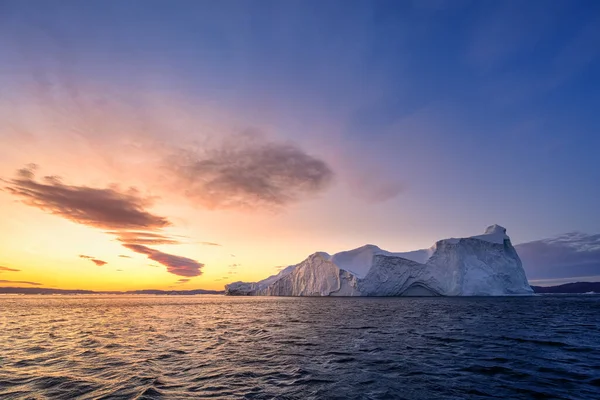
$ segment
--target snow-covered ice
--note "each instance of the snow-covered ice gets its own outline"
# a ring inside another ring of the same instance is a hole
[[[287,267],[279,273],[259,282],[236,282],[226,285],[226,294],[233,295],[325,296],[471,296],[528,295],[534,293],[529,285],[519,257],[506,234],[506,229],[498,225],[492,225],[486,229],[484,234],[465,238],[453,238],[441,240],[428,249],[399,253],[385,251],[374,245],[369,245],[331,255],[323,252],[314,253],[301,263]]]

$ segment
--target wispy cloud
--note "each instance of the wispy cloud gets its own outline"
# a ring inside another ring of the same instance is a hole
[[[25,204],[62,217],[77,223],[97,228],[114,230],[131,229],[142,229],[149,230],[158,229],[171,225],[166,218],[152,214],[145,209],[152,204],[151,199],[142,197],[136,189],[132,188],[126,191],[122,191],[116,186],[100,189],[83,186],[65,185],[59,177],[50,176],[43,178],[43,182],[36,181],[34,173],[37,168],[34,164],[18,171],[17,177],[5,181],[8,192],[22,199]]]
[[[182,278],[175,282],[177,284],[183,284],[188,282],[191,280],[188,278]]]
[[[4,280],[0,280],[0,283],[15,284],[20,284],[36,286],[40,286],[42,285],[41,283],[26,281],[18,281]]]
[[[124,258],[131,258],[131,256],[125,255],[120,255],[117,257]]]
[[[80,258],[89,260],[98,266],[102,266],[107,264],[107,262],[95,258],[95,257],[84,255],[79,255]]]
[[[159,263],[167,267],[168,272],[176,275],[189,277],[198,276],[202,274],[201,268],[205,265],[191,259],[166,253],[142,245],[134,244],[124,244],[123,246],[135,252],[146,255],[150,259]]]
[[[222,245],[217,243],[211,242],[199,242],[199,244],[209,246],[222,246]]]
[[[173,238],[160,233],[153,232],[133,231],[122,231],[118,232],[107,232],[118,236],[117,240],[124,243],[151,245],[178,244],[181,242]]]
[[[184,189],[186,195],[199,205],[211,209],[230,209],[234,208],[249,209],[261,208],[278,209],[316,194],[327,188],[333,180],[333,172],[324,161],[309,155],[293,144],[267,141],[262,135],[252,132],[248,132],[226,138],[217,146],[207,147],[202,151],[182,150],[170,158],[168,162],[176,178],[178,186]]]
[[[15,269],[2,266],[0,266],[0,271],[17,272],[21,271],[19,269]]]

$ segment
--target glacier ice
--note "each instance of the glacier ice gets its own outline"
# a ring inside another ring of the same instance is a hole
[[[314,253],[301,263],[287,267],[277,274],[258,282],[235,282],[225,286],[227,295],[312,296],[480,296],[525,295],[534,294],[528,283],[520,258],[506,234],[506,229],[498,225],[492,225],[486,229],[484,234],[465,238],[453,238],[441,240],[428,249],[399,253],[385,251],[374,245],[367,245],[359,248],[330,255],[323,252]]]

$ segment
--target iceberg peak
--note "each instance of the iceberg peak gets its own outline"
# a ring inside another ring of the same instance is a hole
[[[471,237],[471,238],[486,241],[491,243],[500,244],[504,244],[504,240],[510,240],[509,236],[506,233],[506,228],[496,224],[486,227],[485,234],[481,235]]]
[[[496,224],[494,224],[486,228],[485,233],[486,234],[506,234],[506,228]]]

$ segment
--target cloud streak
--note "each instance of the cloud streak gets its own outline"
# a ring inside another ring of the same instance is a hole
[[[185,194],[197,204],[210,209],[279,209],[312,196],[326,189],[332,182],[334,173],[324,161],[309,155],[293,144],[267,141],[262,135],[250,132],[229,137],[216,146],[206,148],[202,151],[181,151],[169,159],[169,165],[174,174],[178,186],[184,188]]]
[[[168,272],[179,276],[192,277],[201,275],[204,264],[198,262],[192,259],[162,252],[142,245],[134,244],[124,244],[123,246],[137,253],[146,255],[150,259],[159,263],[166,267]]]
[[[17,284],[22,284],[34,286],[39,286],[43,285],[41,283],[26,281],[18,281],[4,280],[0,280],[0,283]]]
[[[118,236],[117,240],[124,243],[149,245],[180,244],[180,241],[176,240],[171,237],[164,235],[160,233],[151,232],[135,231],[123,231],[119,232],[108,232]]]
[[[37,181],[34,174],[36,169],[34,164],[18,171],[17,177],[5,181],[7,191],[22,200],[25,204],[62,217],[77,223],[98,228],[116,230],[138,229],[153,230],[162,228],[171,225],[166,218],[152,214],[145,209],[152,204],[150,199],[142,197],[138,191],[132,188],[125,192],[119,190],[116,186],[103,189],[92,188],[84,186],[65,185],[59,177],[45,177],[41,183]]]
[[[19,269],[15,269],[2,266],[0,266],[0,271],[17,272],[21,271]]]
[[[107,264],[107,262],[102,260],[97,259],[94,257],[89,256],[85,255],[79,255],[80,258],[89,260],[98,266],[102,266]]]

